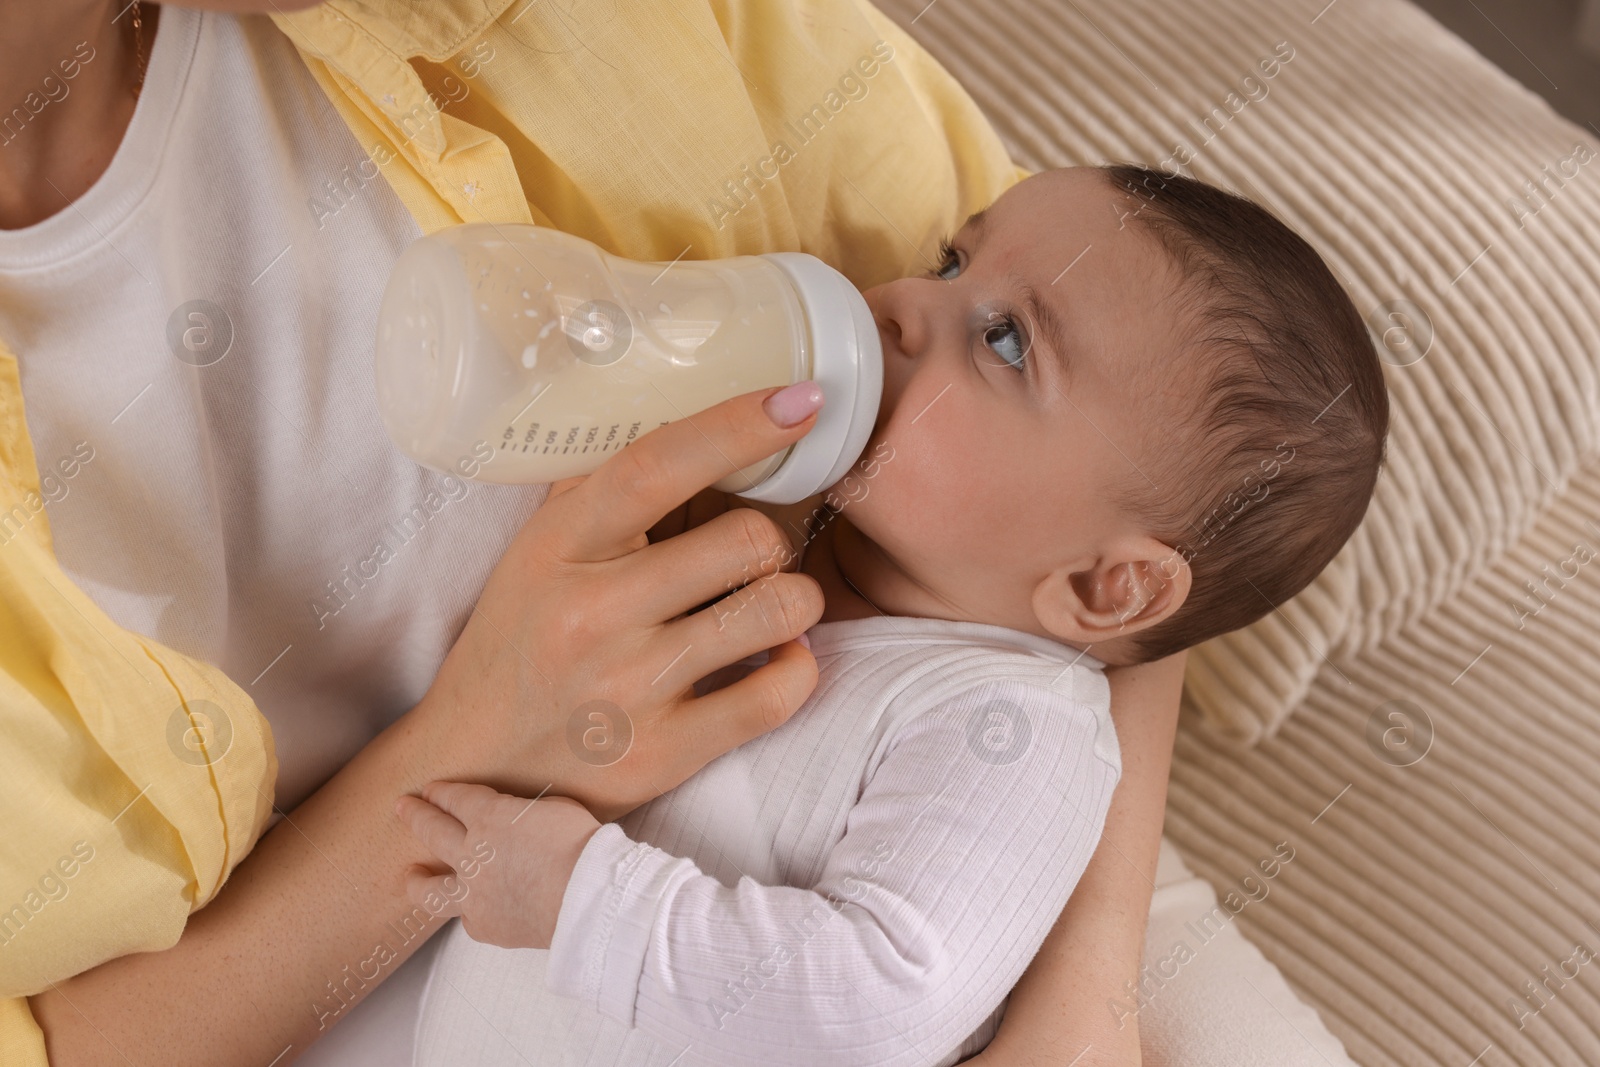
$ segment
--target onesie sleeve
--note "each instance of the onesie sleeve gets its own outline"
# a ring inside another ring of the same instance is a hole
[[[1069,671],[1078,683],[989,682],[942,700],[898,729],[848,816],[847,829],[813,889],[763,885],[744,877],[731,889],[682,858],[629,839],[617,825],[606,825],[588,842],[565,893],[546,972],[548,985],[658,1039],[723,1063],[925,1065],[956,1049],[1003,1001],[1045,939],[1098,843],[1120,768],[1103,677],[1096,671]]]

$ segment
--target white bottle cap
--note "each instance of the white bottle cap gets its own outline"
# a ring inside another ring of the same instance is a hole
[[[805,253],[771,253],[761,256],[782,269],[795,288],[806,317],[813,362],[811,378],[822,388],[824,403],[811,430],[791,447],[789,455],[774,473],[738,497],[774,504],[792,504],[813,495],[842,479],[864,452],[878,416],[883,384],[882,351],[876,324],[864,298],[849,280],[822,261]]]

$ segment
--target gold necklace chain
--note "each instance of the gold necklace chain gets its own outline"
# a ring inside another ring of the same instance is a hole
[[[139,96],[145,76],[146,62],[142,42],[142,22],[140,6],[140,0],[132,0],[132,23],[134,34],[137,70],[136,82],[131,90],[136,100]]]

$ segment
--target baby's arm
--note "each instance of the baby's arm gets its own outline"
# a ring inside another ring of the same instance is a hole
[[[952,1051],[997,1007],[1037,951],[1096,847],[1118,771],[1096,755],[1097,716],[1091,709],[1041,685],[987,683],[944,702],[900,729],[849,814],[846,835],[829,854],[821,881],[812,890],[765,886],[743,877],[733,889],[700,872],[692,862],[628,839],[615,824],[600,828],[584,848],[563,898],[547,970],[550,987],[673,1045],[691,1045],[700,1058],[803,1064],[926,1064]]]
[[[454,869],[448,877],[414,869],[409,889],[447,914],[461,914],[469,936],[503,946],[552,947],[547,973],[550,986],[671,1044],[694,1046],[698,1059],[759,1059],[776,1063],[926,1063],[955,1049],[999,1004],[1037,950],[1095,849],[1117,775],[1115,738],[1096,739],[1099,719],[1090,707],[1042,686],[1012,681],[982,685],[942,702],[896,731],[847,818],[846,835],[830,852],[815,888],[766,887],[744,877],[731,890],[684,859],[630,840],[614,825],[601,827],[577,803],[553,798],[536,804],[479,786],[434,784],[422,799],[403,798],[400,811],[432,851]]]

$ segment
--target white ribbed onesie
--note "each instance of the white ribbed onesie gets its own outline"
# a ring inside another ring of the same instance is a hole
[[[822,673],[816,691],[787,724],[715,760],[687,782],[593,835],[565,893],[551,950],[506,950],[470,941],[457,922],[444,932],[418,1022],[416,1067],[474,1064],[687,1067],[691,1064],[944,1065],[973,1054],[993,1038],[1004,999],[1044,940],[1097,845],[1121,765],[1101,663],[1054,641],[990,624],[884,616],[819,624],[808,633]]]

